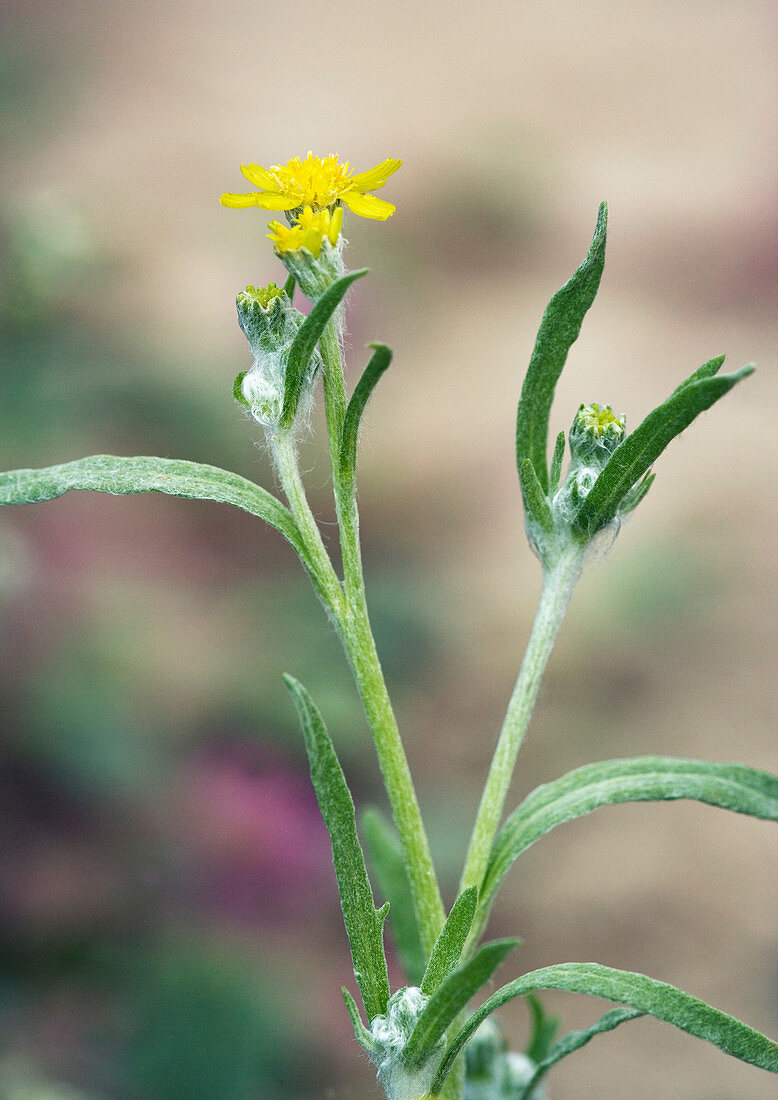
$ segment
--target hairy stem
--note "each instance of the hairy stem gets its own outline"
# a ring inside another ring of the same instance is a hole
[[[572,545],[560,553],[555,563],[545,570],[542,593],[532,631],[491,764],[475,823],[459,890],[472,885],[480,888],[503,811],[517,756],[523,740],[539,690],[541,680],[582,567],[582,549]]]
[[[329,321],[320,343],[324,366],[325,403],[333,472],[333,484],[340,535],[347,612],[339,620],[340,632],[360,693],[376,747],[382,774],[406,860],[423,947],[429,955],[444,922],[445,914],[424,826],[413,782],[380,664],[367,612],[359,536],[359,517],[353,489],[343,485],[339,471],[339,456],[341,433],[346,404],[340,343],[335,322]]]
[[[305,544],[308,560],[303,562],[311,574],[320,596],[336,619],[340,620],[346,611],[346,603],[341,585],[323,542],[320,531],[309,505],[300,474],[295,442],[289,432],[280,430],[266,433],[274,464],[291,512]]]

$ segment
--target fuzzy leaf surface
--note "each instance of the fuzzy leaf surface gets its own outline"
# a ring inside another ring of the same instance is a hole
[[[520,941],[515,938],[495,941],[482,945],[470,960],[451,973],[440,985],[423,1010],[403,1051],[403,1060],[410,1069],[416,1067],[427,1058],[449,1026],[475,993],[486,983],[506,956]]]
[[[368,1019],[384,1013],[389,996],[389,986],[383,942],[383,924],[387,909],[376,910],[356,827],[354,804],[333,745],[319,713],[306,689],[290,675],[283,677],[293,697],[303,730],[313,786],[330,837],[344,920],[350,944],[356,979],[359,985]]]
[[[410,881],[405,863],[401,842],[392,824],[376,808],[369,808],[360,816],[369,859],[381,891],[390,903],[389,925],[392,938],[401,963],[410,984],[419,985],[425,972],[426,958],[416,917]]]
[[[464,890],[455,901],[432,951],[421,985],[422,992],[427,995],[433,994],[440,984],[457,965],[470,930],[476,910],[477,902],[477,888],[472,886]]]
[[[533,525],[549,534],[553,528],[553,515],[547,498],[530,459],[525,459],[521,464],[519,472],[524,508]]]
[[[673,392],[677,392],[689,385],[701,379],[715,376],[719,371],[725,360],[726,355],[721,355],[712,358],[703,364],[679,384]]]
[[[516,431],[517,465],[520,470],[525,458],[530,460],[544,491],[548,490],[547,443],[549,417],[556,384],[562,372],[570,347],[578,337],[584,317],[594,300],[600,283],[604,264],[607,229],[607,204],[601,203],[593,240],[586,258],[567,283],[552,297],[543,316],[523,385],[518,409]]]
[[[611,1031],[622,1023],[646,1015],[640,1009],[620,1008],[607,1012],[593,1025],[584,1029],[571,1032],[564,1036],[553,1045],[546,1056],[538,1062],[536,1070],[517,1100],[522,1100],[526,1097],[531,1097],[533,1091],[542,1079],[555,1064],[565,1057],[581,1048],[597,1035]]]
[[[285,378],[285,388],[281,422],[281,427],[290,428],[297,412],[303,385],[312,355],[326,325],[340,304],[349,288],[355,280],[367,274],[367,268],[345,274],[329,287],[312,308],[308,316],[297,332],[288,356]]]
[[[483,924],[500,882],[518,856],[539,838],[556,826],[589,813],[602,806],[627,802],[689,799],[767,820],[778,820],[778,776],[742,765],[650,756],[606,761],[585,765],[533,790],[510,815],[497,836],[482,888],[479,912]]]
[[[741,1021],[670,985],[639,973],[619,970],[593,963],[566,963],[535,970],[509,983],[490,997],[470,1018],[448,1048],[436,1073],[431,1092],[435,1095],[462,1047],[485,1018],[513,998],[541,989],[550,989],[587,994],[624,1004],[675,1026],[718,1047],[724,1052],[742,1061],[773,1072],[778,1072],[778,1044]]]
[[[614,451],[583,502],[573,522],[573,532],[579,540],[585,542],[598,530],[613,520],[624,497],[677,435],[681,433],[695,418],[721,398],[738,382],[752,373],[754,368],[749,365],[729,375],[714,376],[711,365],[720,362],[712,359],[677,388],[664,403],[650,413],[635,430]]]
[[[357,453],[357,444],[360,422],[367,403],[379,379],[389,366],[392,359],[392,352],[387,346],[379,343],[372,343],[374,352],[356,386],[348,404],[344,420],[340,451],[340,473],[345,483],[352,483],[355,476]]]
[[[356,1039],[364,1049],[371,1053],[375,1051],[376,1045],[369,1030],[365,1026],[360,1015],[359,1009],[353,997],[350,992],[346,987],[342,987],[342,993],[347,1011],[350,1018]]]
[[[261,487],[237,474],[217,467],[189,461],[149,456],[131,456],[97,455],[58,465],[35,469],[21,469],[0,473],[0,504],[21,504],[42,502],[56,498],[71,490],[78,489],[99,491],[120,495],[157,491],[182,498],[208,500],[232,505],[261,518],[280,531],[299,553],[303,545],[298,530],[287,508],[276,498]]]
[[[526,1055],[533,1061],[537,1063],[543,1062],[548,1055],[561,1022],[560,1018],[549,1016],[541,999],[534,994],[528,994],[526,999],[530,1010],[532,1021],[532,1028],[529,1042],[525,1051]]]

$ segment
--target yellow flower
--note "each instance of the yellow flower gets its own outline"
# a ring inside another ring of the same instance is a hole
[[[266,235],[273,241],[277,252],[281,254],[305,248],[315,257],[319,257],[323,240],[328,239],[331,245],[335,245],[339,236],[343,218],[343,208],[339,207],[331,214],[329,209],[313,210],[311,206],[305,205],[302,210],[296,223],[289,226],[274,220],[268,224],[272,232]]]
[[[241,165],[241,171],[248,181],[262,189],[258,192],[243,194],[224,193],[221,197],[221,205],[233,208],[246,208],[254,206],[275,211],[293,211],[308,206],[315,212],[344,204],[356,215],[381,220],[385,220],[394,213],[395,205],[364,192],[378,190],[401,165],[402,160],[390,157],[368,171],[349,176],[349,162],[339,164],[337,154],[321,158],[309,152],[305,160],[295,157],[290,159],[285,166],[276,165],[268,169],[255,164]]]

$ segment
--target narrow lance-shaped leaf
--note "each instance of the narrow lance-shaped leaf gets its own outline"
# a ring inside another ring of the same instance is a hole
[[[330,837],[344,920],[350,944],[355,973],[369,1020],[385,1012],[389,994],[389,987],[382,931],[387,907],[376,910],[356,828],[354,804],[333,746],[322,719],[307,690],[295,679],[287,675],[284,679],[293,697],[302,726],[314,789]]]
[[[360,816],[369,858],[380,890],[390,903],[389,930],[403,968],[410,984],[419,985],[425,972],[426,958],[417,921],[410,881],[405,863],[403,848],[398,835],[390,822],[376,808],[369,808]]]
[[[650,413],[635,430],[616,448],[581,505],[572,525],[576,538],[585,542],[598,530],[613,520],[624,497],[665,449],[674,437],[681,433],[698,415],[716,402],[742,379],[753,373],[753,367],[748,365],[729,375],[717,376],[705,372],[718,360],[711,360],[672,393],[664,403]]]
[[[726,355],[719,355],[709,360],[703,364],[679,384],[673,392],[678,392],[687,386],[701,379],[715,376],[719,371],[725,361]]]
[[[529,1007],[532,1019],[532,1029],[530,1039],[525,1051],[526,1055],[534,1062],[541,1063],[548,1055],[552,1044],[561,1022],[560,1018],[549,1016],[540,998],[533,994],[528,994],[526,999]]]
[[[366,274],[368,269],[361,269],[342,276],[319,298],[306,319],[297,332],[288,356],[285,380],[284,400],[281,419],[281,426],[288,429],[292,424],[296,415],[302,388],[312,355],[327,323],[337,309],[349,288],[354,281]]]
[[[353,392],[346,411],[343,427],[340,451],[340,474],[345,483],[350,483],[354,480],[356,464],[358,435],[361,418],[368,400],[379,379],[391,363],[392,353],[388,347],[380,343],[373,343],[368,346],[373,348],[374,352]]]
[[[477,933],[483,928],[494,896],[504,876],[518,856],[539,838],[556,826],[589,813],[604,805],[641,801],[689,799],[767,820],[778,820],[778,776],[741,765],[653,756],[612,760],[585,765],[533,790],[509,816],[496,838],[482,888],[478,915],[472,932]]]
[[[518,408],[516,434],[517,464],[520,469],[525,459],[530,459],[544,491],[548,489],[547,457],[546,452],[549,417],[556,384],[562,372],[570,347],[578,337],[584,317],[595,298],[603,272],[607,229],[607,206],[603,202],[600,207],[594,237],[586,258],[568,282],[552,297],[543,316],[523,385]]]
[[[431,1091],[432,1095],[436,1095],[460,1050],[483,1020],[513,998],[541,989],[551,989],[587,994],[624,1004],[671,1024],[698,1038],[708,1041],[729,1055],[772,1072],[778,1072],[778,1044],[739,1020],[668,984],[638,973],[619,970],[593,963],[566,963],[535,970],[509,983],[490,997],[470,1018],[449,1046],[436,1072]]]
[[[444,979],[457,966],[475,914],[477,902],[477,889],[473,885],[464,890],[455,901],[432,951],[421,985],[422,992],[427,995],[434,993]]]
[[[553,515],[550,506],[532,463],[529,459],[525,459],[522,463],[519,470],[523,501],[526,514],[531,526],[539,528],[546,533],[551,533],[553,526]]]
[[[370,1032],[365,1026],[361,1018],[358,1007],[352,995],[346,987],[342,987],[342,993],[347,1011],[350,1018],[356,1039],[364,1049],[372,1054],[376,1049],[376,1045]]]
[[[607,1012],[594,1024],[587,1028],[571,1032],[564,1036],[551,1047],[547,1055],[538,1061],[536,1068],[517,1100],[528,1100],[537,1086],[550,1069],[563,1058],[573,1053],[585,1045],[597,1035],[611,1031],[621,1024],[645,1015],[641,1010],[629,1008],[619,1008]]]
[[[190,461],[148,456],[130,456],[95,455],[66,463],[38,469],[20,469],[0,473],[0,504],[26,504],[52,500],[71,490],[89,490],[124,495],[155,491],[187,499],[207,500],[232,505],[260,518],[275,528],[291,543],[309,574],[319,596],[327,606],[332,606],[333,593],[329,589],[327,578],[320,576],[315,563],[310,559],[305,543],[290,512],[278,499],[263,488],[236,473],[213,466]]]
[[[450,1025],[475,993],[489,980],[496,969],[510,951],[521,941],[517,938],[495,941],[482,945],[470,960],[453,971],[440,985],[423,1010],[403,1051],[403,1060],[410,1069],[421,1064],[429,1055]]]
[[[295,276],[290,274],[287,278],[282,291],[286,294],[291,302],[293,299],[296,283]]]
[[[122,495],[156,491],[183,498],[206,500],[233,505],[264,520],[281,532],[299,553],[302,548],[302,541],[291,514],[279,500],[258,485],[230,471],[197,462],[149,456],[131,456],[96,455],[58,465],[35,469],[20,469],[0,473],[0,504],[22,504],[42,502],[56,498],[71,490],[91,490]]]
[[[552,497],[558,490],[561,478],[561,470],[564,457],[566,440],[565,431],[560,431],[557,436],[550,469],[548,491],[549,497]]]

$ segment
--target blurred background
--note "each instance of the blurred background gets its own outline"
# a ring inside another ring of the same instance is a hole
[[[156,454],[212,462],[274,487],[256,429],[231,399],[232,378],[249,364],[233,303],[243,285],[281,279],[262,212],[221,209],[219,193],[245,189],[238,164],[336,152],[359,172],[390,155],[405,161],[382,193],[398,210],[387,224],[346,218],[352,265],[373,269],[349,296],[350,384],[366,361],[369,339],[389,342],[396,358],[370,405],[360,458],[362,525],[374,625],[450,905],[479,790],[534,613],[541,576],[524,538],[511,445],[516,401],[544,304],[586,254],[600,199],[610,201],[611,227],[604,283],[559,387],[551,428],[566,428],[581,400],[611,402],[632,427],[700,362],[726,351],[731,370],[753,359],[761,368],[663,455],[654,488],[609,555],[583,577],[546,680],[512,792],[512,806],[532,787],[586,761],[658,752],[778,767],[775,737],[776,94],[774,4],[762,2],[556,2],[298,3],[4,0],[0,44],[0,319],[2,468],[38,466],[99,452]],[[69,494],[58,501],[0,515],[1,649],[0,1096],[5,1100],[276,1100],[378,1097],[373,1073],[351,1037],[339,986],[353,983],[326,838],[308,782],[302,742],[280,672],[297,675],[321,705],[359,804],[383,803],[373,751],[338,646],[294,557],[278,535],[234,509],[167,498]],[[775,847],[768,825],[684,802],[605,809],[544,838],[509,876],[489,931],[525,938],[508,976],[552,962],[590,959],[669,980],[774,1035],[778,1030]],[[551,1081],[554,1100],[671,1096],[694,1100],[768,1100],[774,1081],[663,1024],[641,1020],[564,1061]],[[311,496],[325,524],[332,514],[320,431],[304,448]],[[569,1029],[595,1020],[603,1003],[565,995],[547,998]],[[527,1017],[520,1002],[502,1014],[513,1047],[524,1043]]]

